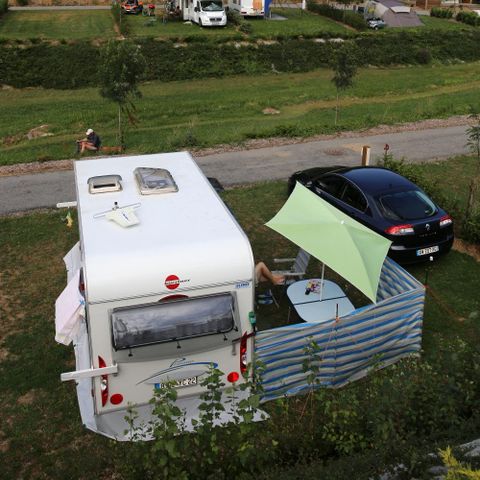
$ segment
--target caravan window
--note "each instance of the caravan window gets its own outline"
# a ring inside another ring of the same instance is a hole
[[[232,294],[221,294],[207,297],[200,297],[174,301],[166,303],[159,303],[119,309],[114,309],[112,313],[112,325],[113,343],[116,350],[126,349],[163,342],[167,342],[213,334],[226,333],[232,330],[235,326],[234,317],[234,300]]]

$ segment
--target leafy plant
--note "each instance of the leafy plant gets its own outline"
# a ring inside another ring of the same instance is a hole
[[[130,123],[135,123],[135,119],[134,114],[135,110],[134,99],[141,97],[141,93],[138,84],[145,69],[146,63],[144,58],[140,51],[140,47],[128,41],[110,41],[103,49],[101,53],[100,76],[101,85],[100,94],[104,97],[118,104],[118,134],[119,144],[124,148],[124,136],[122,118],[122,113],[128,116]]]

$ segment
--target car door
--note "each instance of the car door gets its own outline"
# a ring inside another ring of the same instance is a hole
[[[358,187],[339,175],[331,174],[320,176],[313,184],[313,191],[333,205],[351,217],[371,228],[378,230],[374,225],[373,215],[368,203],[367,199]]]

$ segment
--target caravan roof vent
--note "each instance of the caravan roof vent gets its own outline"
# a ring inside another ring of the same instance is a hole
[[[89,178],[87,182],[89,187],[89,191],[91,194],[122,191],[122,186],[121,184],[122,178],[120,175],[103,175]]]
[[[159,168],[143,167],[135,168],[134,174],[141,194],[143,195],[167,193],[177,192],[178,188],[172,176],[168,170]]]

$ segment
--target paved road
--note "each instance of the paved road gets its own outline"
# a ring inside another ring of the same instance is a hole
[[[314,166],[342,164],[347,165],[356,165],[360,163],[362,145],[371,146],[373,161],[381,156],[386,143],[390,144],[390,151],[397,158],[403,157],[412,162],[433,161],[468,152],[465,146],[465,126],[452,127],[370,136],[342,138],[236,152],[231,152],[199,157],[197,161],[207,176],[215,177],[225,186],[277,179],[287,179],[290,174],[296,170]],[[44,207],[54,207],[58,202],[75,200],[73,171],[63,171],[39,174],[0,177],[0,215],[2,215]]]

